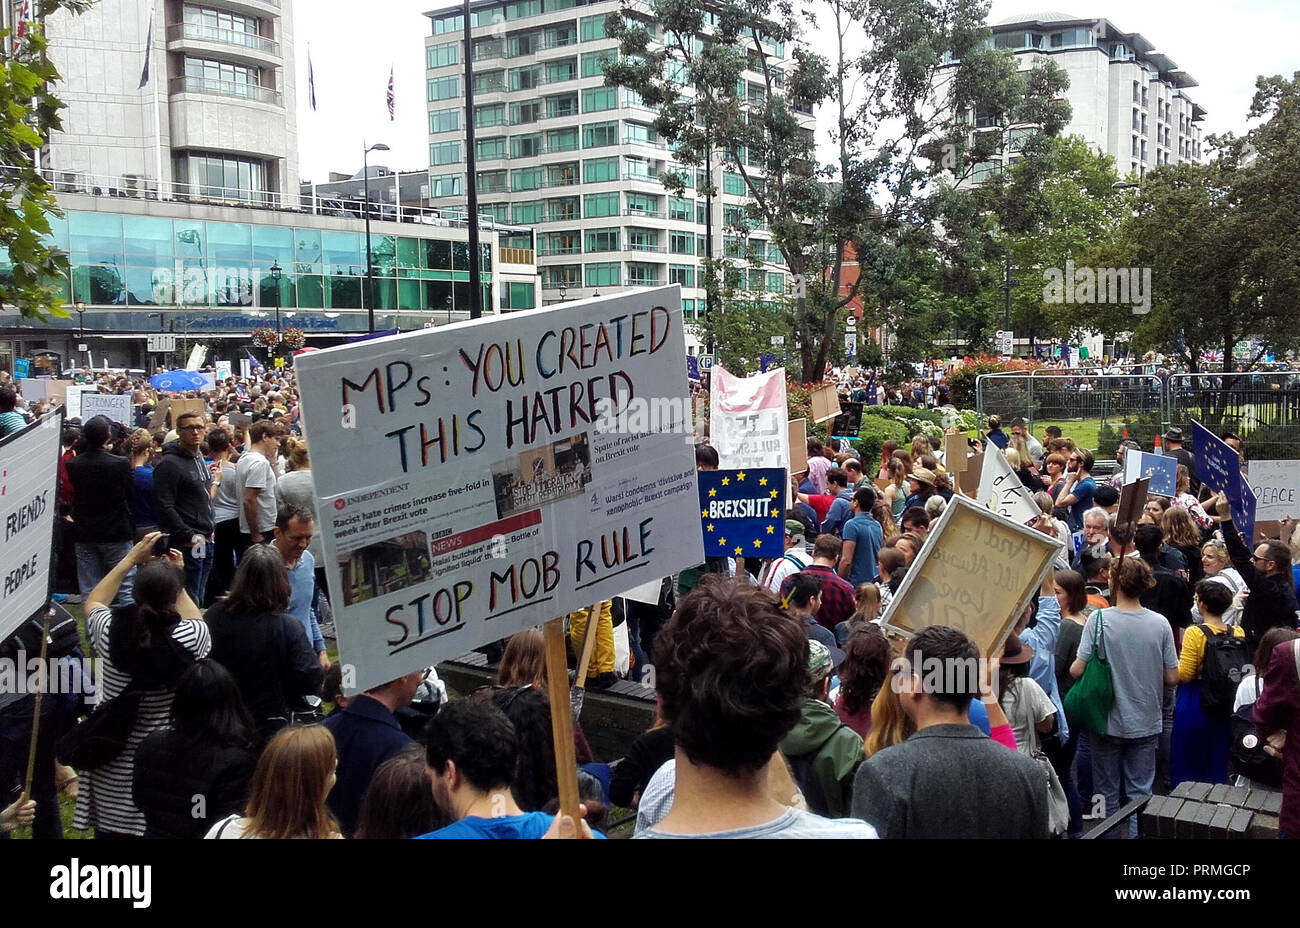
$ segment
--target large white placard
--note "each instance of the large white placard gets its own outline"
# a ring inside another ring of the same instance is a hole
[[[65,416],[70,419],[81,417],[81,398],[84,393],[91,392],[95,392],[95,388],[83,386],[70,386],[66,388],[65,399]]]
[[[132,398],[129,394],[119,395],[92,393],[83,393],[81,397],[81,410],[83,422],[87,421],[97,415],[103,415],[113,421],[121,422],[128,427],[132,425]]]
[[[361,690],[702,562],[680,289],[673,285],[446,326],[304,354],[295,358],[320,516],[324,557],[346,676]]]
[[[228,360],[218,360],[214,362],[216,382],[220,382],[230,378],[232,375],[232,363]]]
[[[0,523],[3,527],[4,544],[0,546],[0,640],[7,638],[24,622],[46,605],[49,593],[53,531],[57,505],[58,456],[60,451],[61,418],[52,414],[44,417],[36,424],[0,443]]]
[[[994,448],[984,455],[978,492],[978,501],[997,514],[1022,525],[1035,520],[1041,515],[1041,511],[1014,471],[1001,451]]]
[[[711,370],[710,413],[710,444],[718,451],[721,469],[768,468],[785,468],[789,466],[788,411],[784,368],[745,378],[734,377],[718,364]]]
[[[1253,461],[1249,463],[1247,481],[1256,496],[1256,521],[1273,521],[1300,517],[1300,460],[1272,460],[1268,461]]]

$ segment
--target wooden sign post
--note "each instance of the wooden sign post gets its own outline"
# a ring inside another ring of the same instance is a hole
[[[1141,517],[1148,493],[1149,478],[1145,477],[1124,485],[1121,489],[1120,500],[1116,515],[1116,525],[1136,524]]]
[[[579,818],[579,800],[573,720],[571,710],[563,619],[557,618],[544,623],[544,640],[548,693],[551,712],[558,790],[560,805],[560,814],[572,816],[576,823]],[[595,620],[595,612],[589,612],[588,626]],[[595,634],[589,634],[588,638],[594,643]]]

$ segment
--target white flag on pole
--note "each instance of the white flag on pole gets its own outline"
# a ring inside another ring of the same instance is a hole
[[[978,493],[978,502],[995,512],[1020,524],[1026,524],[1037,519],[1041,511],[1010,465],[1003,453],[990,445],[984,456]]]

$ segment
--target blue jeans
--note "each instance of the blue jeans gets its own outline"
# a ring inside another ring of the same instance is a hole
[[[80,591],[84,599],[94,588],[132,549],[134,543],[127,541],[100,543],[76,543],[77,573]],[[135,570],[134,566],[120,585],[115,603],[125,605],[133,603],[132,593]]]
[[[1107,816],[1114,814],[1128,802],[1151,795],[1155,778],[1157,755],[1160,738],[1159,734],[1141,738],[1117,738],[1093,733],[1091,737],[1092,770],[1096,788],[1105,798]],[[1130,836],[1135,838],[1137,822],[1135,816],[1130,823]]]
[[[215,546],[211,541],[207,541],[201,551],[200,555],[196,557],[196,545],[190,544],[181,549],[184,559],[185,583],[188,594],[196,605],[202,605],[208,580],[215,562]]]

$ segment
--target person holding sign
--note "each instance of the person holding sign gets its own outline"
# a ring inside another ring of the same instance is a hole
[[[1220,523],[1228,554],[1250,591],[1243,608],[1241,624],[1245,631],[1248,649],[1254,649],[1265,632],[1272,627],[1296,628],[1297,601],[1291,566],[1291,550],[1284,542],[1270,539],[1257,544],[1253,552],[1247,549],[1232,517],[1230,502],[1221,491],[1213,499],[1214,519]]]

